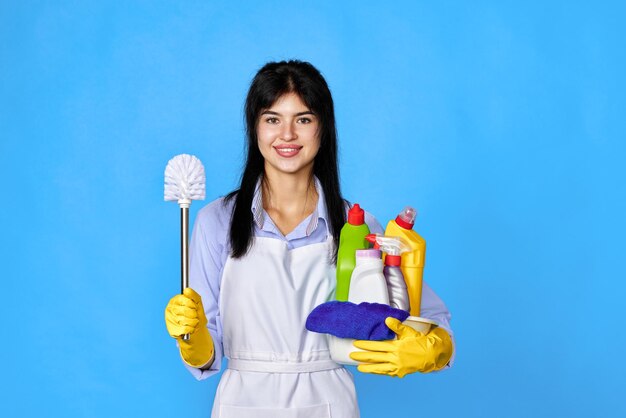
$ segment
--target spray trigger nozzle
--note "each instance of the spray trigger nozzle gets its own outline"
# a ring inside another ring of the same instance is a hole
[[[407,243],[400,237],[394,236],[386,236],[382,234],[370,234],[366,236],[366,240],[371,243],[374,244],[374,248],[379,249],[384,252],[388,255],[399,256],[403,253],[411,250]]]

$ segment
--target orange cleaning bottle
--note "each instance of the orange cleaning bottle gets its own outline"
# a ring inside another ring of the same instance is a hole
[[[406,283],[410,304],[410,315],[420,317],[420,309],[422,289],[423,272],[425,260],[426,245],[426,241],[413,230],[416,213],[414,208],[408,206],[393,220],[389,221],[385,231],[385,236],[394,236],[401,237],[411,249],[401,255],[401,269]]]

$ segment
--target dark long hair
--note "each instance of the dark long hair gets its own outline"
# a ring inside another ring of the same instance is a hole
[[[264,176],[264,159],[258,147],[257,128],[260,113],[271,106],[285,93],[296,93],[319,119],[320,148],[314,160],[313,174],[318,177],[323,189],[328,215],[329,227],[335,243],[334,261],[336,257],[340,231],[345,222],[345,204],[340,191],[338,166],[337,141],[333,100],[327,84],[320,72],[311,63],[295,60],[268,63],[259,70],[252,81],[245,103],[245,117],[247,140],[247,157],[239,188],[226,195],[225,203],[234,198],[235,202],[230,228],[231,257],[238,258],[244,256],[251,246],[254,238],[254,222],[251,207],[256,184]]]

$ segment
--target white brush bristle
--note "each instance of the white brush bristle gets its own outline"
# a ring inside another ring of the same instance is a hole
[[[197,157],[186,154],[181,154],[172,158],[168,163],[165,170],[164,200],[169,201],[178,201],[182,199],[201,200],[205,199],[205,173],[203,165]]]

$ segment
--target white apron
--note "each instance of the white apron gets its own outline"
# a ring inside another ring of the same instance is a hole
[[[290,250],[285,242],[277,239],[256,237],[254,244],[246,256],[240,259],[228,258],[223,271],[219,303],[223,329],[224,355],[229,358],[228,368],[223,374],[218,387],[212,413],[212,418],[358,418],[359,414],[352,374],[344,368],[331,360],[326,335],[306,331],[305,324],[308,314],[318,305],[332,299],[335,288],[334,267],[330,262],[331,240]]]

